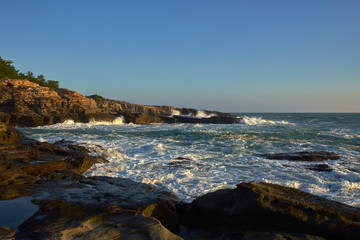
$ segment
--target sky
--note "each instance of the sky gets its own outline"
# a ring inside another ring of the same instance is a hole
[[[194,0],[131,0],[125,1],[41,0],[1,0],[2,20],[0,24],[0,57],[14,61],[14,66],[24,72],[30,70],[36,75],[43,74],[46,79],[59,81],[61,87],[77,91],[85,95],[98,94],[104,97],[141,104],[158,105],[171,105],[177,107],[188,107],[229,112],[360,112],[360,0],[354,0]]]

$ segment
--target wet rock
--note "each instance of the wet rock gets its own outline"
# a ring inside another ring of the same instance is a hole
[[[316,162],[317,161],[332,160],[336,160],[340,158],[340,156],[332,152],[318,151],[313,152],[303,151],[304,152],[284,153],[265,154],[261,154],[257,155],[260,156],[264,157],[268,159],[280,160],[301,161],[312,161]]]
[[[33,202],[40,205],[40,210],[19,227],[20,231],[17,236],[22,238],[43,239],[56,239],[60,238],[71,239],[103,239],[123,237],[144,237],[144,239],[181,239],[173,233],[179,231],[179,219],[174,210],[174,201],[178,201],[175,196],[169,193],[152,187],[146,184],[134,182],[128,179],[118,179],[106,177],[91,177],[76,181],[69,179],[65,179],[61,181],[52,181],[44,183],[35,190]]]
[[[84,149],[84,147],[71,144],[66,148],[48,143],[24,138],[20,132],[9,127],[1,125],[0,134],[6,136],[0,144],[0,199],[9,199],[17,197],[24,196],[31,194],[34,185],[51,180],[58,180],[68,177],[78,179],[78,175],[90,169],[93,164],[108,162],[103,156],[95,156],[89,155],[89,151]]]
[[[178,115],[182,116],[195,117],[201,117],[208,118],[212,116],[228,117],[232,117],[232,115],[228,113],[219,112],[217,111],[201,110],[190,108],[176,108],[173,110],[177,111]]]
[[[358,239],[360,232],[360,209],[329,200],[291,188],[284,187],[273,184],[250,182],[238,184],[236,189],[226,189],[207,194],[196,199],[190,204],[179,205],[178,209],[183,218],[183,223],[191,227],[201,227],[207,229],[222,226],[225,235],[227,227],[240,230],[252,230],[258,232],[278,231],[303,233],[333,239]]]
[[[16,233],[16,231],[10,228],[6,227],[1,227],[0,225],[0,239],[10,239],[14,237]]]
[[[240,120],[231,116],[230,117],[220,116],[215,116],[207,118],[198,118],[182,116],[173,116],[173,117],[177,123],[189,123],[208,124],[228,124],[239,123]]]
[[[333,170],[329,165],[325,164],[316,164],[318,165],[314,165],[310,167],[308,167],[309,170],[318,171],[322,171],[329,172]]]
[[[24,136],[19,132],[9,126],[2,123],[0,123],[0,144],[11,144],[19,141],[19,140],[24,138]]]

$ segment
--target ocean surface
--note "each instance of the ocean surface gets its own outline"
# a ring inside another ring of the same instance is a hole
[[[239,182],[256,181],[273,183],[296,188],[307,192],[354,206],[360,207],[360,114],[270,113],[236,113],[237,116],[242,116],[241,124],[223,125],[185,124],[158,124],[144,125],[124,124],[121,118],[113,123],[96,122],[86,123],[75,123],[69,120],[64,123],[48,126],[19,129],[27,136],[42,141],[54,142],[63,139],[76,141],[91,148],[94,155],[105,152],[99,146],[106,148],[106,153],[109,163],[95,165],[87,174],[88,176],[101,175],[124,178],[151,184],[171,191],[184,201],[190,201],[201,194],[224,188],[235,188]],[[270,153],[295,152],[297,151],[329,151],[340,155],[341,159],[318,162],[302,162],[264,159],[257,154]],[[329,172],[321,172],[307,169],[324,162],[333,170]]]

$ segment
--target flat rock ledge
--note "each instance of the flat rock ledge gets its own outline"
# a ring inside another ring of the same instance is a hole
[[[201,228],[216,235],[221,235],[225,238],[234,239],[282,239],[284,238],[270,238],[274,234],[285,233],[293,237],[284,239],[316,239],[322,238],[329,239],[359,239],[360,233],[360,209],[326,199],[295,189],[267,183],[248,182],[238,184],[236,189],[226,189],[207,194],[198,198],[189,204],[179,204],[177,208],[182,217],[182,222],[191,228]],[[244,238],[250,234],[255,238]],[[301,237],[300,233],[305,235]]]
[[[64,140],[51,144],[26,138],[13,128],[0,124],[0,199],[9,202],[17,200],[25,196],[28,203],[36,206],[27,219],[20,222],[12,229],[5,225],[0,227],[0,239],[137,239],[142,240],[149,239],[156,240],[201,239],[302,239],[360,239],[360,209],[325,199],[294,189],[271,184],[252,182],[239,184],[236,189],[225,189],[204,195],[189,203],[181,203],[176,196],[163,189],[126,179],[105,177],[84,177],[83,173],[96,164],[106,163],[106,156],[102,155],[95,156],[88,148],[69,141]],[[23,212],[18,217],[22,220]]]

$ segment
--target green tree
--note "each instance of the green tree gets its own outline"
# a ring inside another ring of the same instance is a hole
[[[4,60],[0,57],[0,80],[5,78],[16,79],[26,79],[32,82],[39,84],[40,86],[47,87],[54,89],[59,87],[59,82],[54,80],[46,80],[44,76],[45,75],[39,75],[35,77],[34,73],[30,71],[27,71],[26,74],[18,71],[12,64],[11,64]]]

